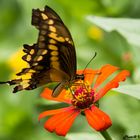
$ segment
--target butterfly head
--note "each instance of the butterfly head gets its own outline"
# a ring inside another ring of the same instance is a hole
[[[78,74],[77,73],[75,81],[76,80],[84,80],[84,74]]]

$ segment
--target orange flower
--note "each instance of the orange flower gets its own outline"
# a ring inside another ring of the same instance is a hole
[[[119,82],[124,81],[127,76],[129,76],[129,72],[127,70],[123,70],[117,74],[114,78],[105,84],[106,85],[101,87],[101,86],[107,78],[120,68],[110,65],[108,64],[104,66],[99,70],[96,70],[88,69],[84,71],[84,76],[85,76],[84,81],[80,80],[81,81],[76,82],[71,86],[71,90],[66,90],[64,89],[59,96],[55,98],[51,96],[53,90],[46,88],[40,96],[46,99],[62,102],[64,102],[71,105],[68,107],[63,108],[54,110],[50,110],[43,112],[39,115],[39,120],[45,117],[50,116],[51,116],[45,123],[44,128],[50,132],[55,132],[57,135],[64,136],[66,135],[73,123],[75,119],[80,113],[84,113],[88,122],[91,127],[98,131],[102,131],[110,127],[112,124],[110,117],[96,106],[96,102],[107,93],[110,89],[115,88],[119,86]],[[82,74],[83,72],[82,70],[81,70],[76,73],[78,74]],[[93,85],[93,88],[91,88],[91,84],[93,83],[93,79],[95,81]]]

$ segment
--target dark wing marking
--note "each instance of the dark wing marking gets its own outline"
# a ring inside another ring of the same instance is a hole
[[[23,47],[25,48],[23,50],[26,54],[21,58],[29,64],[29,67],[27,68],[22,69],[21,72],[17,73],[17,74],[20,78],[6,82],[13,86],[14,84],[18,85],[14,88],[14,92],[16,92],[25,89],[25,90],[29,90],[33,89],[37,87],[48,83],[58,81],[56,82],[69,81],[75,79],[76,75],[76,54],[74,44],[71,36],[68,30],[61,19],[60,18],[52,9],[47,6],[46,6],[44,10],[42,11],[39,9],[33,9],[32,14],[32,25],[33,25],[39,30],[39,34],[37,43],[34,44],[30,46],[30,45],[25,44]],[[25,79],[21,77],[25,75],[30,75],[30,78],[26,79]],[[57,87],[61,87],[63,86],[59,86]],[[56,94],[58,94],[57,91]]]

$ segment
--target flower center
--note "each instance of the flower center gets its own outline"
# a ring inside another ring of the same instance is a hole
[[[74,106],[78,108],[83,109],[90,107],[91,104],[93,104],[94,97],[94,93],[93,89],[85,87],[79,87],[75,89],[73,95],[72,101],[71,101]]]

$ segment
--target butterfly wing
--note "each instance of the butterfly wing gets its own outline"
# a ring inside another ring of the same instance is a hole
[[[21,78],[6,82],[10,84],[11,85],[16,85],[13,92],[16,92],[22,90],[30,90],[38,87],[45,84],[53,82],[62,82],[58,86],[58,93],[55,89],[56,93],[53,95],[58,94],[64,86],[65,83],[69,81],[74,79],[76,75],[76,54],[74,44],[71,36],[70,33],[65,25],[58,15],[51,9],[47,5],[43,11],[39,9],[33,9],[32,14],[32,25],[34,25],[39,31],[38,42],[30,46],[25,44],[23,50],[26,54],[22,57],[24,61],[26,61],[29,65],[29,67],[22,69],[22,71],[16,74]],[[22,78],[22,77],[26,75],[30,75],[30,78],[26,79]]]

